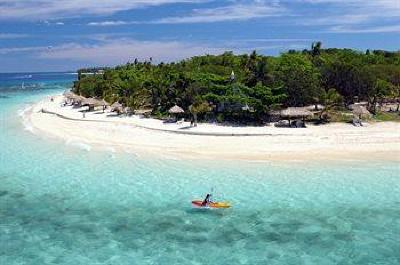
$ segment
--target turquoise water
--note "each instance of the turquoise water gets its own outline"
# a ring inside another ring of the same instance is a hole
[[[363,162],[357,161],[320,163],[260,163],[170,160],[158,158],[151,159],[129,154],[120,154],[67,145],[63,142],[48,139],[32,134],[20,115],[23,109],[44,96],[61,92],[75,76],[61,75],[44,76],[30,82],[39,85],[21,89],[19,85],[21,80],[5,81],[7,75],[0,78],[0,264],[385,264],[400,264],[400,166],[390,162]],[[203,195],[213,187],[216,198],[230,201],[234,207],[225,211],[191,209],[190,201]]]

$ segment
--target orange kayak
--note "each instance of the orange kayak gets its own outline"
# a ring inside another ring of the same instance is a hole
[[[202,200],[195,200],[191,202],[194,207],[205,208],[229,208],[232,206],[229,203],[225,202],[211,202],[206,206],[202,206]]]

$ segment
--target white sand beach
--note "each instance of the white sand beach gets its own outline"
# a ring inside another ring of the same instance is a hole
[[[69,143],[77,143],[90,146],[91,150],[99,148],[143,154],[167,156],[179,158],[226,159],[254,160],[258,161],[279,160],[353,160],[378,159],[400,161],[400,123],[391,122],[367,123],[362,127],[355,127],[349,124],[335,123],[319,126],[308,124],[306,128],[277,128],[273,126],[251,127],[241,127],[223,126],[215,124],[200,124],[196,127],[190,127],[190,122],[184,122],[180,124],[172,123],[164,123],[160,120],[140,117],[135,115],[128,117],[123,115],[117,116],[107,111],[104,114],[101,110],[84,114],[80,111],[87,108],[75,109],[70,106],[61,107],[63,96],[55,96],[52,102],[49,97],[34,105],[25,118],[38,134],[57,138]]]

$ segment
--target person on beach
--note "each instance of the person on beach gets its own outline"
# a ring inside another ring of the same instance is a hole
[[[211,201],[212,194],[211,196],[211,194],[207,194],[201,205],[202,206],[208,206],[208,205]]]

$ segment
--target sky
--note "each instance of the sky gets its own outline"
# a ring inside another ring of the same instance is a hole
[[[250,52],[254,50],[264,55],[276,55],[290,49],[308,49],[313,41],[321,41],[324,47],[350,48],[363,51],[369,49],[400,50],[400,0],[206,0],[37,0],[0,0],[0,72],[74,71],[81,67],[104,66],[112,66],[132,61],[137,58],[143,61],[152,57],[154,62],[168,62],[205,54],[218,54],[228,50],[237,54]]]

